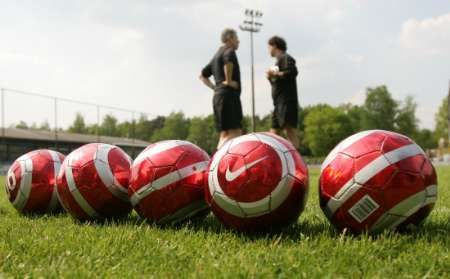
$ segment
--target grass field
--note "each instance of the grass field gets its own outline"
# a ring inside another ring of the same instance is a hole
[[[65,215],[34,218],[19,216],[7,200],[2,189],[0,196],[0,277],[82,277],[121,278],[125,277],[158,278],[221,277],[230,278],[265,277],[273,278],[310,277],[347,278],[376,277],[385,278],[450,277],[450,167],[438,167],[439,197],[434,211],[420,230],[409,234],[387,233],[375,237],[367,235],[358,236],[340,235],[331,228],[318,206],[317,189],[318,168],[311,170],[311,190],[307,208],[296,225],[277,234],[248,236],[231,232],[223,228],[211,215],[203,222],[187,224],[176,228],[160,228],[140,222],[135,215],[125,221],[107,224],[78,224]]]

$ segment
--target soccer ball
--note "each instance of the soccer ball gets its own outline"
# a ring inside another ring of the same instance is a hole
[[[134,208],[141,217],[159,224],[173,224],[190,218],[200,216],[204,216],[210,211],[204,200],[203,189],[205,182],[205,173],[210,160],[207,153],[195,145],[186,141],[176,140],[160,141],[149,146],[142,152],[138,156],[133,162],[131,178],[129,190],[129,197]]]
[[[129,182],[131,159],[123,150],[118,147],[112,145],[99,143],[91,143],[80,147],[69,154],[64,161],[58,176],[57,182],[60,201],[65,210],[71,214],[75,219],[86,220],[121,217],[128,215],[131,210],[131,205],[127,194],[127,190]]]
[[[270,229],[277,229],[295,222],[304,208],[307,199],[308,189],[308,170],[300,155],[288,141],[274,134],[268,133],[254,133],[235,138],[227,142],[214,156],[209,167],[208,178],[208,186],[205,190],[206,198],[217,218],[226,226],[241,231],[254,231]]]
[[[56,189],[56,177],[59,171],[61,163],[64,159],[64,155],[55,151],[42,149],[29,152],[23,155],[16,160],[8,170],[5,185],[6,193],[9,200],[19,213],[47,213],[57,211],[60,207],[57,196]]]
[[[402,230],[410,228],[420,224],[429,214],[433,208],[437,195],[437,180],[434,168],[422,149],[409,138],[394,132],[379,130],[371,130],[358,133],[344,140],[332,150],[322,165],[319,184],[320,204],[323,211],[332,224],[340,230],[347,229],[352,232],[359,233],[363,231],[374,232],[397,229]]]

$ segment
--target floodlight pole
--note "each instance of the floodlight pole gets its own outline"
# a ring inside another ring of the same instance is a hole
[[[263,13],[259,11],[250,9],[245,9],[245,16],[248,18],[240,25],[240,29],[250,33],[250,43],[251,65],[251,90],[252,116],[251,120],[252,132],[255,132],[255,95],[254,72],[254,50],[253,33],[259,32],[262,24],[254,19],[262,17]]]

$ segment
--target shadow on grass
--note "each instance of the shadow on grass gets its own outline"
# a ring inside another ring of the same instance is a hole
[[[448,242],[450,237],[450,220],[439,222],[434,222],[428,221],[423,225],[412,231],[394,232],[386,232],[371,235],[366,233],[357,235],[347,232],[340,232],[336,230],[327,222],[318,218],[312,220],[300,218],[298,223],[292,225],[281,229],[270,229],[260,232],[238,232],[227,228],[216,219],[212,213],[203,218],[198,218],[172,225],[158,225],[140,218],[137,214],[133,213],[121,218],[113,218],[90,221],[80,221],[72,218],[73,222],[80,225],[88,225],[98,227],[116,226],[117,227],[128,227],[132,226],[139,227],[150,227],[154,229],[174,232],[182,230],[186,230],[208,234],[213,234],[217,235],[226,234],[231,234],[239,238],[247,241],[270,240],[275,240],[279,242],[298,242],[307,239],[316,239],[320,237],[334,238],[343,240],[352,239],[356,240],[361,239],[370,238],[376,241],[386,239],[386,237],[405,237],[405,240],[418,239],[424,240],[431,243],[442,242]],[[34,214],[22,215],[28,219],[57,218],[68,216],[63,211],[55,214],[43,214],[45,215]]]
[[[63,211],[54,211],[56,212],[46,213],[29,213],[25,212],[21,213],[18,213],[19,215],[31,220],[38,220],[50,218],[54,218],[65,217],[66,215],[67,214]]]
[[[223,225],[211,214],[203,220],[195,220],[169,227],[164,227],[161,229],[169,229],[186,228],[198,232],[221,234],[230,233],[240,238],[244,238],[248,240],[257,240],[264,239],[281,238],[285,240],[296,241],[300,241],[305,238],[317,237],[319,235],[323,235],[334,236],[339,234],[328,224],[322,223],[310,222],[306,220],[301,220],[300,222],[284,228],[278,229],[269,229],[259,232],[241,232],[230,229],[227,228]]]
[[[372,234],[364,233],[356,235],[349,232],[341,232],[334,229],[329,223],[322,220],[305,220],[300,217],[299,222],[290,226],[280,229],[271,229],[260,232],[240,232],[227,228],[216,219],[212,213],[204,218],[198,218],[171,225],[158,225],[141,218],[136,214],[132,214],[126,217],[120,218],[89,221],[79,221],[75,220],[75,222],[81,225],[89,225],[101,227],[106,226],[126,226],[149,227],[158,230],[174,232],[182,230],[186,230],[208,234],[222,235],[227,234],[231,234],[239,238],[247,241],[270,240],[275,240],[279,242],[298,242],[307,239],[316,239],[320,237],[340,239],[341,240],[356,239],[354,240],[370,238],[375,241],[379,240],[383,240],[387,237],[406,237],[407,242],[411,239],[421,239],[430,242],[438,242],[447,241],[450,237],[450,222],[443,223],[427,222],[423,225],[412,231],[394,232],[385,232],[378,234]]]
[[[103,227],[114,226],[118,227],[125,226],[144,226],[148,224],[145,220],[142,219],[138,216],[134,214],[129,214],[129,215],[117,217],[106,218],[102,219],[90,220],[80,220],[72,218],[73,222],[80,225],[89,225],[97,227]]]
[[[5,215],[9,214],[9,211],[1,207],[0,208],[0,215]]]
[[[446,222],[427,222],[413,230],[405,231],[387,231],[376,234],[363,233],[359,234],[354,234],[347,231],[336,231],[328,222],[324,222],[320,220],[313,221],[300,219],[300,222],[281,229],[275,229],[258,232],[238,232],[227,228],[223,225],[211,214],[203,220],[191,221],[172,226],[161,227],[160,229],[173,230],[184,228],[198,232],[218,234],[233,234],[238,237],[246,240],[253,241],[264,239],[279,239],[280,242],[289,241],[297,242],[307,239],[314,239],[323,237],[344,240],[352,239],[357,240],[370,238],[375,241],[393,237],[405,238],[405,241],[409,241],[419,239],[427,241],[431,243],[446,242],[450,241],[450,220]]]
[[[418,229],[411,232],[409,234],[417,238],[426,239],[432,242],[437,239],[446,239],[448,243],[449,241],[450,243],[450,220],[445,221],[447,222],[427,222],[418,228]]]

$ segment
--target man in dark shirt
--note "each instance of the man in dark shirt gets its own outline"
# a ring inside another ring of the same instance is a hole
[[[213,106],[216,128],[220,133],[220,137],[218,147],[219,148],[228,140],[241,135],[242,134],[241,123],[243,117],[240,97],[241,91],[240,70],[238,60],[235,52],[238,48],[239,44],[239,40],[236,31],[232,29],[226,29],[222,32],[221,39],[223,44],[216,53],[212,59],[201,71],[200,80],[208,87],[214,90]],[[214,78],[214,85],[210,79],[212,75]]]
[[[273,36],[268,42],[269,54],[276,59],[276,65],[270,68],[267,73],[267,77],[271,84],[272,90],[272,96],[274,107],[272,118],[272,125],[271,132],[278,134],[285,132],[288,140],[298,149],[299,147],[299,140],[297,136],[296,130],[298,123],[298,102],[296,78],[298,74],[298,71],[296,67],[296,61],[290,55],[286,53],[287,47],[285,40],[277,36]]]

